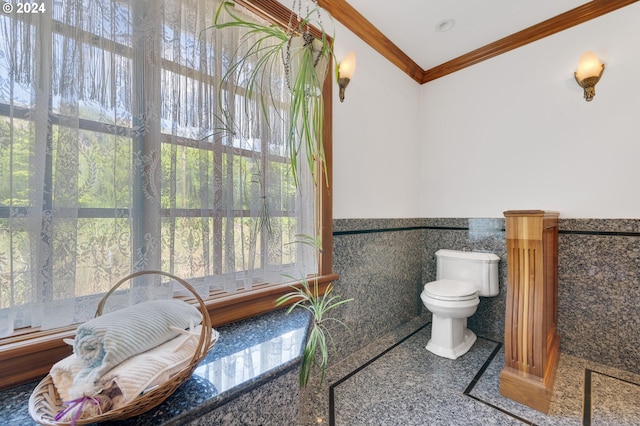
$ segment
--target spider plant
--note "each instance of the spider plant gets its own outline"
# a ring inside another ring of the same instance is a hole
[[[323,40],[315,39],[308,34],[302,36],[302,47],[296,52],[291,54],[291,63],[298,64],[297,73],[290,72],[290,88],[292,95],[291,99],[289,136],[291,157],[291,165],[294,175],[294,180],[297,180],[296,170],[298,157],[303,151],[306,155],[307,163],[312,175],[317,176],[316,164],[326,165],[324,154],[323,139],[324,103],[322,95],[322,82],[326,75],[326,60],[331,54],[331,49],[323,32]],[[292,44],[290,39],[288,45],[289,52]],[[320,66],[320,75],[317,71]]]
[[[288,149],[292,175],[295,185],[299,184],[298,173],[299,167],[298,158],[304,156],[315,183],[318,172],[316,164],[320,163],[326,169],[323,140],[324,107],[321,88],[326,75],[329,61],[333,56],[331,38],[327,36],[321,27],[321,38],[315,38],[307,32],[301,32],[301,28],[308,28],[314,13],[318,13],[319,7],[314,8],[303,18],[298,18],[299,22],[295,29],[287,29],[277,25],[267,25],[254,22],[245,18],[236,12],[232,2],[225,1],[220,4],[216,12],[214,24],[211,28],[220,30],[238,28],[243,30],[233,60],[222,77],[221,92],[219,97],[221,116],[224,128],[234,129],[231,115],[224,112],[228,110],[226,103],[235,98],[235,93],[225,93],[231,86],[243,91],[248,106],[250,99],[259,99],[261,114],[269,127],[275,111],[276,118],[288,121]],[[282,104],[278,89],[270,81],[276,67],[284,67],[287,77],[287,84],[290,94],[289,118],[280,113]],[[304,42],[298,43],[292,41],[301,37]]]
[[[240,127],[233,122],[233,102],[238,98],[244,98],[246,103],[244,110],[259,115],[270,128],[272,120],[280,120],[287,123],[288,153],[292,178],[297,188],[301,187],[298,173],[306,162],[314,182],[318,183],[319,167],[323,167],[328,184],[323,138],[324,108],[322,89],[333,54],[332,37],[327,36],[322,25],[317,4],[302,18],[299,8],[297,14],[292,13],[288,27],[260,24],[244,17],[236,11],[232,2],[226,1],[219,5],[212,28],[216,30],[239,29],[241,34],[235,52],[229,52],[230,62],[222,77],[219,106],[222,130],[235,135]],[[333,285],[329,284],[324,294],[320,294],[317,279],[311,281],[303,279],[299,286],[291,286],[294,290],[277,299],[276,305],[290,304],[287,313],[300,306],[312,313],[312,322],[303,353],[300,374],[300,385],[306,388],[312,368],[317,365],[321,371],[320,385],[324,378],[329,356],[329,347],[334,345],[327,323],[334,322],[347,326],[339,320],[328,316],[332,310],[353,299],[341,300],[340,296],[332,295]],[[273,83],[273,76],[281,73],[284,66],[289,99],[288,115],[283,112],[285,103],[282,97],[283,81]],[[308,244],[319,250],[319,238],[297,235],[296,243]],[[312,24],[320,30],[321,36],[316,38],[311,35],[310,28]],[[256,98],[260,106],[258,111],[250,107]],[[253,115],[250,119],[259,119]]]
[[[329,344],[335,346],[327,324],[330,321],[336,322],[347,328],[346,324],[339,320],[328,316],[328,312],[352,300],[348,299],[340,300],[340,296],[332,295],[333,285],[329,284],[324,294],[320,295],[317,280],[313,280],[313,287],[308,280],[303,280],[299,287],[291,286],[294,290],[278,298],[276,304],[281,305],[293,302],[288,309],[288,313],[297,307],[301,307],[309,311],[312,316],[312,322],[303,353],[300,372],[300,386],[306,387],[313,367],[317,365],[321,370],[320,386],[323,382],[329,357]]]

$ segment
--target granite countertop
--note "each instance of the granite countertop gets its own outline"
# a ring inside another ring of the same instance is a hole
[[[280,310],[217,328],[220,338],[212,350],[196,369],[191,378],[184,383],[165,402],[148,412],[137,417],[118,422],[119,425],[178,425],[187,423],[220,406],[241,394],[247,392],[293,368],[297,368],[302,352],[309,323],[309,314],[306,310],[298,309],[287,315],[285,310]],[[28,414],[28,400],[38,381],[0,391],[0,411],[2,418],[0,423],[21,425],[36,424]]]

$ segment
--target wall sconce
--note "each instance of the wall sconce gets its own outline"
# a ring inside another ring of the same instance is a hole
[[[584,97],[587,102],[591,101],[595,95],[595,86],[600,79],[605,67],[594,53],[590,51],[586,51],[580,58],[577,71],[573,73],[577,82],[584,90]]]
[[[340,63],[338,69],[338,75],[339,97],[341,102],[345,101],[344,100],[344,93],[346,88],[349,83],[352,76],[355,70],[356,64],[356,59],[355,52],[351,51]]]

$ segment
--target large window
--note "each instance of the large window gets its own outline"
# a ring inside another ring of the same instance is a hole
[[[290,171],[286,144],[288,97],[284,76],[274,71],[271,90],[282,101],[270,112],[275,119],[265,120],[261,114],[251,114],[262,106],[240,87],[221,87],[221,77],[237,53],[239,33],[210,30],[218,4],[215,0],[45,0],[45,13],[0,15],[0,337],[13,335],[21,330],[48,330],[91,319],[101,295],[120,279],[137,270],[159,269],[189,280],[206,299],[237,294],[319,272],[316,250],[298,242],[300,235],[315,235],[321,227],[317,192],[328,189],[302,178],[302,188],[295,188]],[[161,281],[133,282],[128,295],[121,297],[123,304],[173,295],[173,287]],[[226,113],[234,116],[235,129],[221,128],[220,119]]]

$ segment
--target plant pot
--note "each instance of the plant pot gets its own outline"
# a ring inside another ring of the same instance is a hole
[[[315,96],[319,96],[322,90],[323,83],[328,71],[330,50],[324,45],[323,41],[315,38],[309,34],[291,36],[288,41],[285,48],[284,63],[287,72],[289,88],[294,92],[303,90],[308,95]]]

